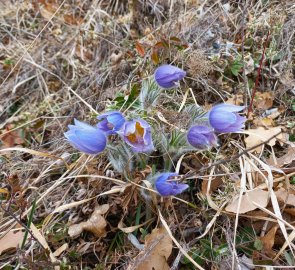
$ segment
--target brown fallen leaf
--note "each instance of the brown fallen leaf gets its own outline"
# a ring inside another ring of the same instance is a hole
[[[247,149],[251,148],[263,142],[269,141],[266,143],[271,146],[274,146],[277,140],[284,140],[284,137],[282,133],[279,134],[278,133],[281,131],[281,127],[275,127],[267,129],[266,129],[262,127],[259,127],[255,129],[250,129],[245,132],[249,135],[245,140],[245,142]],[[262,149],[262,146],[259,146],[252,150],[252,152],[256,151],[257,153],[261,153]],[[277,136],[273,138],[272,137],[277,134]]]
[[[109,209],[109,204],[105,204],[103,205],[98,205],[95,209],[91,216],[87,221],[72,225],[69,228],[68,233],[72,238],[76,237],[82,233],[84,229],[85,230],[92,232],[95,236],[99,237],[103,237],[106,236],[106,232],[105,228],[107,225],[107,223],[105,219],[102,215],[106,213]]]
[[[295,195],[290,193],[288,195],[288,191],[283,188],[278,189],[280,190],[275,191],[275,195],[276,195],[278,200],[287,204],[288,205],[290,205],[295,206]]]
[[[158,228],[153,230],[151,234],[147,235],[145,238],[145,246],[144,250],[137,255],[133,264],[128,266],[128,270],[169,270],[170,268],[167,261],[172,251],[172,241],[167,232],[165,228]]]
[[[266,110],[272,107],[274,98],[274,96],[273,92],[266,92],[260,93],[262,92],[256,92],[255,98],[254,101],[254,107],[258,108],[256,109]]]
[[[229,104],[238,105],[242,105],[244,102],[244,98],[242,94],[238,94],[236,95],[232,95],[225,103]]]
[[[8,126],[5,131],[3,135],[0,135],[0,141],[1,141],[3,145],[1,148],[7,148],[19,145],[22,145],[24,142],[23,135],[23,131],[19,129],[18,130],[10,131],[9,131],[12,127],[13,126]]]
[[[272,258],[273,257],[277,254],[272,250],[275,240],[275,236],[278,228],[277,224],[276,226],[274,226],[269,230],[267,234],[262,237],[259,238],[261,241],[263,245],[263,250],[265,254]]]
[[[255,190],[247,191],[247,194],[242,195],[241,203],[240,206],[239,213],[243,214],[256,209],[259,208],[251,202],[254,202],[262,207],[266,207],[268,203],[269,197],[269,196],[268,192],[260,189],[253,189]],[[237,213],[238,209],[239,197],[239,195],[233,199],[233,201],[226,206],[225,210],[229,212]]]
[[[269,164],[272,165],[280,167],[282,167],[289,164],[294,160],[295,160],[295,147],[289,146],[286,154],[279,158],[278,159],[277,157],[275,162],[273,158],[272,155],[268,161]]]
[[[9,231],[5,236],[0,239],[0,255],[5,252],[6,252],[10,250],[14,250],[21,245],[22,242],[24,237],[24,232],[21,230],[17,230],[19,231]]]
[[[223,180],[222,177],[215,177],[212,181],[210,187],[209,194],[213,193],[223,184]],[[204,178],[202,182],[201,191],[201,193],[205,196],[207,194],[208,182],[209,182],[208,179]]]

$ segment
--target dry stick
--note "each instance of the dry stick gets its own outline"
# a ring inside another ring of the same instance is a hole
[[[257,148],[258,147],[263,145],[267,143],[282,133],[282,131],[280,131],[268,139],[248,149],[244,150],[238,154],[235,155],[228,159],[221,160],[200,169],[199,172],[201,172],[218,165],[224,164],[231,161],[236,159],[242,156],[243,155],[247,155],[248,153],[249,152]],[[189,173],[185,175],[180,178],[183,179],[192,177],[196,177],[200,175],[199,174],[193,173]]]
[[[17,223],[23,227],[28,234],[30,234],[30,235],[35,241],[39,243],[42,248],[42,245],[36,237],[34,236],[29,227],[27,227],[27,225],[18,218],[17,218],[15,214],[6,209],[0,204],[0,208],[7,214],[13,218]]]
[[[267,35],[267,36],[264,43],[263,47],[263,51],[262,56],[260,60],[260,62],[258,72],[253,90],[250,104],[248,110],[247,117],[249,117],[249,115],[252,111],[253,103],[256,92],[258,85],[261,73],[263,61],[264,61],[265,54],[266,48],[267,43],[269,38],[270,33],[269,29]]]

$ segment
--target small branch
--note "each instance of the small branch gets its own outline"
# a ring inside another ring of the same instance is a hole
[[[266,47],[269,38],[270,32],[270,30],[268,30],[267,36],[264,42],[263,49],[262,57],[261,57],[258,71],[258,75],[257,75],[254,87],[252,93],[252,95],[250,103],[248,110],[247,117],[249,117],[249,115],[252,111],[253,103],[256,92],[258,85],[261,73],[263,62],[265,57]]]
[[[235,155],[228,159],[220,160],[207,166],[200,169],[199,172],[202,172],[215,166],[219,165],[224,164],[233,160],[235,160],[244,155],[245,155],[249,154],[247,153],[257,148],[258,147],[263,145],[275,138],[283,132],[281,131],[271,137],[267,140],[252,147],[248,149],[244,150],[238,154]],[[182,176],[181,179],[192,178],[190,177],[195,177],[199,176],[199,174],[193,173],[187,173],[187,174]]]

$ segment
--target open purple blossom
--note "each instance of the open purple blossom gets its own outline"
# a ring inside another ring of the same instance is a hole
[[[152,140],[151,130],[151,126],[145,121],[141,119],[135,119],[137,120],[126,121],[123,125],[122,129],[118,132],[123,138],[126,143],[131,146],[132,150],[135,152],[149,152],[153,150],[154,148]]]
[[[172,65],[171,65],[165,64],[167,65],[163,65],[157,68],[154,75],[155,79],[159,86],[160,86],[163,88],[170,88],[174,87],[178,85],[178,81],[184,78],[186,74],[186,72],[179,68]]]
[[[157,190],[161,196],[174,196],[181,193],[189,187],[187,184],[180,184],[175,181],[173,181],[173,177],[178,176],[178,174],[176,173],[165,172],[165,173],[160,174],[158,178],[156,179],[155,186]]]
[[[217,142],[218,140],[213,128],[207,126],[195,125],[190,128],[187,134],[187,139],[190,144],[194,147],[200,149],[208,149],[212,147],[213,146],[217,146]]]
[[[69,129],[68,131],[64,133],[64,135],[71,144],[77,149],[85,153],[90,154],[97,154],[101,152],[105,149],[106,145],[106,137],[104,133],[99,129],[87,124],[88,123],[81,122],[75,119],[74,120],[74,125],[68,125]]]
[[[123,125],[125,121],[125,119],[121,112],[117,111],[110,111],[98,116],[97,118],[100,122],[97,125],[98,128],[103,131],[108,135],[114,134],[118,131],[120,130],[120,129]]]
[[[239,106],[228,104],[220,104],[215,106],[210,110],[209,115],[209,122],[216,132],[223,133],[237,132],[242,130],[245,126],[244,124],[246,120],[246,117],[241,116],[237,113],[245,108],[244,106]]]

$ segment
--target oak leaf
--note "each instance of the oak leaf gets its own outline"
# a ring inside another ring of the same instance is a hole
[[[151,234],[147,235],[145,238],[145,246],[144,250],[137,255],[133,264],[128,267],[128,270],[169,270],[170,268],[167,261],[172,251],[172,241],[165,228],[158,228],[153,230]]]
[[[98,205],[95,209],[91,216],[87,221],[72,225],[69,227],[68,234],[73,238],[79,236],[84,230],[92,232],[94,235],[98,237],[102,237],[106,236],[106,232],[105,228],[107,225],[107,223],[105,219],[102,215],[106,213],[109,209],[109,205],[107,204],[103,204],[105,205]]]
[[[240,206],[240,209],[238,209],[239,199],[239,195],[234,198],[232,202],[227,205],[225,209],[226,211],[235,213],[239,212],[241,214],[254,210],[258,208],[254,203],[255,203],[262,207],[266,207],[268,203],[269,197],[268,192],[260,189],[255,189],[253,190],[247,191],[246,194],[242,195]]]

